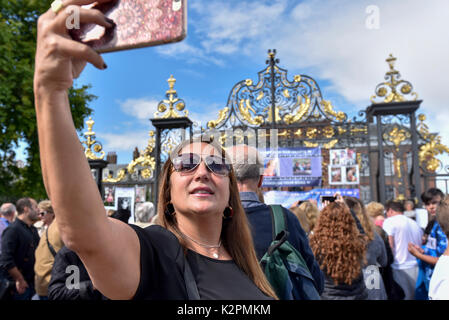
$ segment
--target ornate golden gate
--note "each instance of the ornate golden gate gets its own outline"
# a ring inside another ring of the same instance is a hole
[[[276,57],[276,50],[268,50],[267,67],[258,73],[257,83],[249,78],[235,84],[231,90],[225,107],[218,112],[217,118],[209,121],[205,127],[192,126],[183,100],[178,98],[174,85],[175,79],[171,76],[169,80],[169,89],[166,93],[166,99],[162,100],[153,120],[158,132],[152,131],[147,149],[125,168],[118,172],[118,177],[105,179],[104,183],[116,183],[123,180],[138,168],[142,168],[140,173],[153,187],[157,186],[157,175],[159,164],[168,159],[168,153],[183,137],[207,133],[213,135],[225,146],[235,143],[246,143],[255,140],[257,145],[263,142],[267,148],[274,142],[280,147],[321,147],[323,160],[322,164],[323,170],[322,187],[329,187],[327,171],[330,149],[355,149],[360,170],[360,189],[364,201],[413,198],[419,203],[422,190],[434,184],[437,169],[442,166],[436,157],[449,149],[441,143],[441,138],[436,134],[430,133],[424,122],[424,115],[419,115],[417,125],[415,113],[421,102],[413,91],[410,82],[401,79],[398,71],[394,69],[395,58],[391,54],[387,61],[390,69],[385,76],[386,81],[377,86],[370,106],[350,118],[344,112],[336,111],[331,102],[324,99],[317,82],[307,75],[295,75],[289,81],[287,71],[279,66],[279,61]],[[408,95],[414,99],[407,100]],[[188,126],[190,131],[184,131]]]

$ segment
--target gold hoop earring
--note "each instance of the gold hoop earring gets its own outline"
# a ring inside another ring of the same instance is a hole
[[[223,213],[223,219],[228,220],[226,219],[231,219],[233,217],[234,213],[234,211],[231,206],[227,206],[229,207],[226,207]]]
[[[174,217],[176,213],[174,208],[172,204],[170,203],[169,202],[166,206],[165,212],[164,212],[166,216]]]

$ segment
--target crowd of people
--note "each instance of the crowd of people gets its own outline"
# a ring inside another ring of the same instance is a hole
[[[0,300],[96,300],[105,298],[93,286],[86,269],[77,254],[64,245],[55,218],[55,213],[49,200],[43,200],[38,203],[33,198],[23,198],[14,203],[4,203],[0,208]],[[135,224],[145,227],[153,224],[154,208],[152,202],[142,202],[136,209]],[[128,223],[131,215],[129,210],[118,209],[106,213],[110,217]],[[67,279],[74,275],[73,286],[67,286]]]
[[[1,209],[0,298],[17,300],[100,300],[104,299],[203,300],[274,300],[284,297],[288,299],[367,300],[449,299],[449,283],[447,237],[449,230],[449,201],[439,189],[430,189],[421,196],[428,213],[427,224],[422,228],[414,219],[412,210],[399,201],[363,204],[359,199],[337,195],[334,202],[326,203],[320,211],[313,202],[306,202],[292,209],[264,204],[262,189],[264,163],[256,149],[245,145],[234,146],[226,150],[210,136],[204,135],[183,141],[172,151],[160,174],[157,207],[148,204],[136,208],[137,223],[129,223],[129,211],[122,208],[114,212],[106,212],[103,201],[80,144],[71,114],[68,90],[87,62],[100,69],[106,68],[103,58],[89,47],[71,39],[65,24],[67,13],[59,9],[47,10],[39,19],[34,79],[34,90],[42,175],[49,200],[39,202],[26,196],[15,203],[3,203]],[[114,28],[114,22],[95,9],[78,10],[83,23],[94,23],[106,28]],[[288,253],[288,263],[281,257],[274,266],[270,256],[282,257],[282,250]],[[298,267],[293,271],[284,269],[293,264]],[[269,261],[263,267],[261,261]]]
[[[305,230],[309,230],[309,239],[322,268],[328,270],[344,270],[344,267],[338,268],[338,263],[349,259],[357,254],[359,258],[352,265],[364,278],[364,283],[359,286],[368,288],[367,295],[362,299],[387,300],[408,300],[449,299],[449,272],[444,272],[448,251],[447,247],[449,204],[449,196],[436,188],[431,188],[420,196],[426,212],[426,226],[421,228],[416,221],[417,215],[414,201],[389,201],[384,205],[378,202],[370,202],[365,206],[359,199],[348,197],[341,198],[352,213],[354,219],[360,223],[358,232],[354,232],[354,227],[342,221],[348,216],[341,213],[337,219],[337,209],[330,217],[326,206],[320,213],[313,201],[305,202],[291,208],[295,213]],[[357,238],[354,234],[359,235],[365,243],[365,253],[360,253]],[[333,280],[337,283],[353,284],[348,277],[345,282],[335,273]],[[328,251],[327,255],[323,243],[327,243]],[[311,225],[315,225],[318,220],[317,226],[310,230]],[[349,277],[350,271],[344,273]],[[346,264],[347,271],[351,266]],[[335,221],[330,220],[333,216]],[[341,232],[340,237],[336,236]]]
[[[98,275],[87,271],[93,263],[64,233],[70,233],[58,221],[60,216],[48,199],[38,202],[30,198],[23,198],[14,203],[4,203],[1,207],[0,298],[19,300],[73,300],[142,299],[278,299],[278,295],[267,280],[259,262],[269,249],[273,239],[273,222],[269,205],[264,203],[261,188],[263,180],[263,163],[257,150],[245,145],[234,146],[226,152],[215,142],[201,138],[185,141],[176,148],[163,170],[157,214],[151,202],[140,203],[136,208],[135,222],[129,224],[130,210],[102,211],[106,222],[134,231],[140,247],[141,255],[135,258],[141,271],[130,295],[125,297],[119,294],[120,288],[102,291],[104,284],[96,285]],[[283,208],[288,232],[287,241],[302,255],[316,291],[322,300],[408,300],[449,299],[449,283],[447,237],[449,230],[449,199],[440,189],[432,188],[422,194],[421,198],[428,215],[426,228],[421,228],[415,220],[414,208],[405,211],[406,201],[371,202],[366,205],[358,198],[336,195],[334,202],[326,202],[320,211],[314,200],[296,202],[290,209]],[[301,294],[295,293],[290,298],[300,299]],[[193,288],[189,287],[188,279],[193,279]],[[308,288],[298,287],[295,292]],[[257,159],[253,164],[248,159]],[[72,232],[78,231],[72,226]]]

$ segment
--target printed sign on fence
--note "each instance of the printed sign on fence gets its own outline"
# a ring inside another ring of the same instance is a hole
[[[321,148],[292,148],[290,149],[278,149],[274,151],[268,150],[260,153],[264,160],[264,174],[263,187],[288,186],[320,186],[322,177],[321,158]]]

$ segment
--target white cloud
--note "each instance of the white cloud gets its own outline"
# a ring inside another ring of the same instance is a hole
[[[163,46],[155,47],[159,54],[167,56],[171,58],[182,58],[186,62],[191,64],[196,63],[202,63],[200,64],[208,63],[212,63],[218,65],[222,65],[224,64],[223,60],[219,59],[216,57],[208,55],[203,48],[194,46],[190,44],[187,39],[181,42],[168,44]]]
[[[225,107],[217,104],[212,104],[202,110],[208,110],[205,112],[193,112],[189,113],[189,117],[192,121],[197,122],[199,126],[203,128],[207,128],[207,125],[208,121],[215,120],[217,119],[219,115],[219,111]]]
[[[97,136],[101,136],[103,146],[103,150],[120,152],[124,151],[133,153],[132,152],[136,146],[141,150],[145,149],[149,138],[148,134],[149,130],[144,131],[123,132],[117,133],[98,133]]]
[[[202,44],[207,51],[218,54],[232,54],[237,51],[254,54],[254,49],[264,53],[267,48],[276,47],[283,65],[296,69],[311,68],[317,72],[313,76],[331,80],[338,91],[351,101],[361,102],[368,99],[378,81],[382,81],[387,66],[384,60],[390,52],[399,57],[398,68],[400,64],[405,76],[412,77],[416,80],[427,74],[434,74],[427,62],[434,56],[440,62],[439,66],[446,70],[449,66],[446,62],[449,51],[449,44],[441,41],[449,27],[449,2],[442,0],[435,0],[427,3],[417,0],[408,0],[406,7],[402,1],[377,1],[380,15],[380,29],[368,29],[365,24],[368,15],[365,10],[370,3],[366,1],[323,1],[311,0],[297,5],[290,11],[286,1],[275,1],[271,3],[263,3],[251,1],[241,1],[237,3],[212,1],[198,3],[192,7],[207,18],[196,23],[196,31],[204,37]]]
[[[365,0],[346,0],[334,1],[310,0],[300,2],[291,0],[257,1],[241,1],[197,0],[188,3],[195,18],[187,39],[179,43],[158,47],[158,53],[172,57],[180,57],[189,63],[210,63],[222,65],[229,56],[246,56],[263,63],[268,48],[276,48],[283,67],[290,70],[289,75],[300,73],[306,74],[316,79],[323,90],[324,97],[337,94],[341,96],[337,108],[349,113],[361,110],[370,104],[369,99],[378,83],[382,82],[389,67],[385,60],[391,52],[397,57],[396,69],[400,71],[402,78],[411,82],[420,99],[424,100],[418,112],[428,115],[428,124],[431,131],[439,131],[444,143],[449,146],[449,113],[446,106],[447,102],[446,90],[443,86],[447,83],[446,76],[449,72],[449,44],[447,40],[449,31],[449,0],[434,0],[426,2],[419,0],[398,1],[377,0],[373,3],[379,8],[379,29],[368,29],[365,24],[369,16],[365,9],[374,2]],[[121,104],[122,111],[145,122],[152,117],[158,103],[156,99],[129,99]],[[198,103],[207,113],[191,113],[189,117],[205,126],[207,121],[217,118],[218,112],[225,105]],[[127,144],[128,138],[120,144],[111,134],[111,145],[117,144],[117,148]],[[344,109],[344,102],[357,106],[355,110]],[[139,139],[140,143],[148,141],[146,132]],[[184,98],[188,106],[196,104],[191,100]]]
[[[154,117],[154,113],[156,112],[159,101],[155,99],[151,98],[143,98],[135,99],[131,98],[119,103],[121,110],[125,113],[147,123],[149,119]]]
[[[248,54],[248,46],[258,45],[257,43],[264,34],[268,34],[272,27],[277,25],[282,13],[286,8],[287,1],[281,0],[268,2],[264,1],[241,1],[237,4],[233,2],[216,1],[198,2],[192,4],[192,8],[200,15],[205,18],[196,22],[195,27],[195,31],[202,36],[201,44],[206,51],[210,53],[231,54],[244,50]]]
[[[447,107],[447,95],[443,85],[447,83],[449,48],[449,0],[434,0],[426,2],[419,0],[398,1],[378,0],[374,2],[379,10],[379,29],[368,29],[365,22],[371,17],[366,10],[372,1],[351,1],[347,0],[333,1],[312,0],[299,3],[285,0],[273,1],[249,1],[227,2],[213,0],[194,2],[191,7],[204,18],[195,22],[195,31],[202,40],[202,47],[211,54],[221,55],[242,54],[257,58],[269,48],[276,48],[283,67],[305,73],[319,81],[324,80],[330,81],[325,90],[330,90],[343,96],[349,103],[359,106],[358,110],[343,110],[347,112],[354,112],[363,109],[370,104],[369,99],[378,83],[382,82],[389,67],[385,61],[390,53],[397,57],[396,69],[400,71],[402,78],[411,82],[420,99],[424,100],[418,112],[427,114],[430,129],[441,133],[444,144],[449,145],[449,130],[441,115],[449,118]]]

